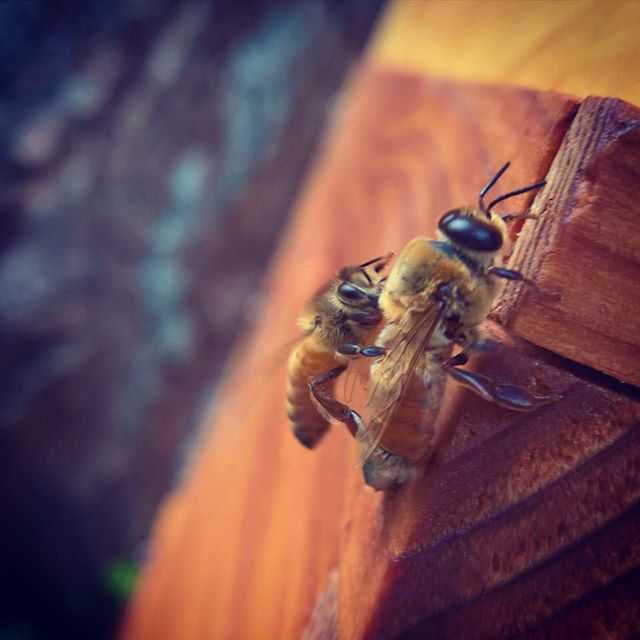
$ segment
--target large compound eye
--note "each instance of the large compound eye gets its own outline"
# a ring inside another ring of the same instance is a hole
[[[455,209],[445,214],[440,220],[438,226],[440,230],[452,242],[466,249],[483,252],[490,252],[497,251],[502,247],[503,241],[500,231],[488,221],[478,216],[469,216],[459,209]]]
[[[368,300],[368,295],[361,289],[347,282],[342,282],[339,286],[337,290],[338,297],[345,303],[356,303],[354,304],[362,303]]]

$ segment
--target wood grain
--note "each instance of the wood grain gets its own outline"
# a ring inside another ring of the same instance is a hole
[[[540,217],[526,222],[509,264],[537,282],[541,294],[516,288],[507,288],[496,313],[516,334],[572,360],[614,376],[620,380],[640,386],[640,205],[636,185],[640,184],[640,111],[621,101],[613,99],[588,98],[581,105],[549,171],[547,187],[537,197],[532,211]],[[547,293],[559,296],[554,301]]]
[[[423,477],[394,493],[377,494],[363,485],[352,440],[337,426],[316,451],[305,451],[291,436],[284,416],[284,360],[274,367],[273,354],[294,335],[294,317],[313,290],[340,266],[400,248],[415,234],[432,235],[438,215],[451,207],[475,202],[479,188],[504,160],[514,161],[499,189],[515,188],[546,176],[579,107],[578,101],[547,89],[584,96],[593,93],[616,95],[640,104],[638,4],[581,2],[548,3],[393,2],[367,58],[369,63],[355,78],[296,210],[269,279],[268,302],[254,335],[243,339],[226,383],[206,420],[200,451],[183,484],[167,504],[156,526],[152,554],[123,632],[126,640],[200,640],[204,638],[414,638],[629,637],[640,630],[640,609],[636,595],[640,581],[640,404],[634,391],[508,334],[497,324],[489,325],[504,344],[498,351],[474,360],[471,367],[499,380],[563,391],[562,400],[531,415],[515,414],[481,401],[450,384],[439,420],[445,443]],[[621,105],[611,105],[606,132],[574,188],[584,226],[583,241],[615,242],[594,215],[594,202],[633,209],[628,199],[609,201],[611,190],[601,177],[635,165],[631,154],[620,159],[616,139],[635,141],[635,131],[624,131]],[[525,336],[524,314],[535,298],[506,296],[497,319]],[[530,273],[567,302],[566,271],[550,274],[532,264]],[[474,83],[468,80],[527,85],[546,91]],[[618,180],[638,184],[635,172],[624,170]],[[524,249],[534,227],[528,222],[519,243]],[[612,338],[630,340],[628,322]],[[430,78],[408,74],[396,69],[429,71]],[[617,232],[632,222],[623,212]],[[626,232],[621,247],[635,247]],[[526,207],[529,196],[512,204]]]
[[[500,588],[534,573],[539,564],[554,568],[538,581],[521,583],[534,592],[567,569],[560,563],[566,550],[575,549],[577,566],[599,564],[600,547],[590,548],[585,541],[608,522],[632,517],[635,492],[633,423],[638,421],[637,403],[613,391],[580,379],[519,343],[475,366],[493,375],[523,384],[558,386],[568,394],[561,404],[525,417],[479,402],[459,389],[450,389],[441,420],[451,439],[426,477],[394,495],[375,494],[363,485],[349,436],[338,426],[316,452],[305,451],[291,436],[284,414],[284,363],[273,368],[273,353],[293,336],[294,318],[309,294],[339,266],[398,248],[416,234],[432,234],[439,214],[453,206],[475,201],[480,186],[506,158],[514,162],[500,187],[506,190],[545,176],[576,110],[576,101],[556,94],[426,79],[365,69],[354,82],[350,97],[297,209],[296,217],[271,274],[269,302],[255,336],[244,340],[226,386],[207,421],[202,448],[180,491],[170,501],[157,525],[152,557],[123,633],[127,639],[292,638],[301,636],[334,568],[338,566],[339,635],[345,638],[376,637],[419,629],[468,629],[484,593],[497,601],[480,607],[481,614],[495,616],[505,630],[531,630],[531,620],[546,625],[606,581],[617,581],[625,567],[636,566],[634,551],[595,578],[562,586],[568,595],[553,610],[532,604],[524,619],[509,619],[519,592]]]
[[[390,3],[369,50],[369,61],[377,67],[389,67],[402,71],[441,76],[452,79],[500,83],[561,92],[582,97],[592,95],[615,96],[640,105],[640,76],[637,72],[640,61],[640,3],[626,0],[521,0],[517,2],[501,0],[454,0],[396,0]]]
[[[356,482],[351,486],[350,525],[345,535],[340,566],[341,624],[339,637],[349,638],[414,637],[443,638],[515,638],[555,621],[589,598],[599,605],[603,590],[640,567],[640,546],[637,542],[640,489],[640,403],[564,372],[537,350],[501,335],[503,349],[476,362],[476,369],[499,380],[552,387],[563,392],[562,401],[531,414],[514,414],[483,402],[460,388],[450,387],[439,422],[442,429],[450,430],[451,439],[421,479],[393,493],[373,494]],[[640,607],[635,607],[628,615],[640,623]],[[565,631],[557,637],[572,637],[570,626],[560,625]],[[611,625],[617,631],[624,629],[624,623]]]

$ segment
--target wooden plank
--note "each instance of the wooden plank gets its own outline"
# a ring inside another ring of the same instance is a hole
[[[346,532],[340,563],[340,638],[414,637],[419,638],[514,638],[547,626],[560,630],[556,637],[574,637],[572,625],[593,623],[592,612],[607,605],[610,590],[617,589],[622,603],[633,598],[635,580],[626,580],[631,573],[640,571],[640,402],[573,375],[542,351],[510,338],[493,325],[503,345],[499,351],[476,360],[473,368],[500,381],[553,388],[563,393],[563,400],[530,414],[518,414],[491,405],[451,384],[436,427],[451,435],[422,478],[386,495],[374,494],[356,481],[350,486],[350,526]],[[640,624],[640,605],[636,604],[623,618],[608,621],[611,637],[620,637],[630,623]],[[574,610],[590,599],[593,609]]]
[[[526,222],[509,264],[511,268],[520,270],[539,285],[542,294],[512,288],[506,289],[496,315],[517,334],[563,356],[614,376],[620,380],[640,386],[640,205],[636,185],[640,184],[640,111],[621,101],[613,99],[588,98],[582,104],[549,171],[547,185],[536,199],[533,210],[540,218]],[[545,292],[557,295],[557,299],[550,298]]]
[[[473,364],[474,368],[508,381],[559,388],[566,393],[562,401],[531,416],[515,415],[482,402],[454,386],[448,389],[440,421],[449,438],[424,478],[393,494],[375,494],[363,485],[348,436],[338,427],[316,452],[304,451],[291,436],[283,413],[284,369],[282,363],[273,368],[272,353],[292,336],[293,318],[311,292],[339,266],[401,247],[412,235],[433,233],[438,215],[452,206],[474,202],[479,187],[505,159],[515,161],[500,187],[513,188],[545,176],[578,105],[574,100],[551,93],[447,81],[376,70],[375,66],[401,66],[459,78],[524,84],[583,95],[595,92],[618,95],[639,103],[637,9],[632,3],[435,3],[394,2],[368,58],[374,67],[359,75],[337,117],[335,128],[308,184],[272,272],[269,299],[253,337],[245,339],[208,420],[200,455],[156,527],[152,557],[126,623],[124,637],[130,640],[218,637],[298,638],[307,630],[310,637],[369,638],[398,633],[422,637],[507,637],[525,633],[535,637],[628,637],[639,625],[638,598],[638,403],[606,379],[590,379],[558,358],[498,332],[506,346]]]
[[[335,429],[315,452],[306,451],[291,437],[284,413],[284,362],[274,365],[273,354],[294,335],[294,318],[314,289],[341,265],[399,248],[415,234],[433,234],[437,216],[450,206],[475,201],[480,186],[506,158],[515,162],[501,186],[504,190],[544,176],[577,105],[569,98],[519,89],[468,85],[367,70],[355,82],[347,105],[299,205],[294,222],[272,273],[269,300],[254,338],[246,340],[206,427],[207,437],[197,462],[160,522],[150,564],[128,618],[124,638],[191,639],[210,637],[299,638],[333,567],[338,564],[344,519],[351,519],[353,487],[362,490],[361,474],[355,464],[353,444],[342,429]]]
[[[395,0],[390,3],[369,50],[369,59],[374,65],[453,79],[500,83],[561,92],[583,97],[590,95],[616,96],[640,106],[640,76],[637,72],[640,62],[640,3],[632,1],[598,0],[521,0],[517,2],[461,0]]]

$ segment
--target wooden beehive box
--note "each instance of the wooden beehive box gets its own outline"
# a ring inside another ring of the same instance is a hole
[[[372,59],[353,77],[346,101],[304,192],[269,278],[269,303],[258,331],[240,346],[197,458],[181,489],[168,500],[156,525],[152,554],[123,631],[128,640],[226,638],[414,638],[627,637],[640,632],[640,409],[640,321],[640,111],[621,100],[594,97],[579,99],[560,93],[383,69]],[[506,159],[514,163],[500,184],[503,191],[547,177],[548,183],[532,204],[538,217],[511,231],[517,240],[510,264],[538,283],[541,293],[509,285],[489,321],[489,328],[503,343],[498,351],[473,360],[472,367],[497,379],[557,389],[562,400],[530,414],[513,414],[449,384],[439,420],[448,436],[424,476],[391,493],[376,493],[363,485],[353,444],[343,428],[335,428],[315,452],[303,450],[289,432],[283,408],[285,369],[268,357],[291,338],[295,317],[312,291],[340,266],[400,248],[414,235],[432,234],[441,212],[475,200],[479,189]]]

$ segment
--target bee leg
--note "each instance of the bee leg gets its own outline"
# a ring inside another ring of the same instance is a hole
[[[483,351],[491,350],[497,347],[501,343],[486,337],[483,331],[475,327],[469,328],[463,328],[459,326],[459,322],[455,322],[445,334],[451,341],[466,350]]]
[[[351,434],[355,437],[359,430],[363,428],[362,421],[358,414],[332,396],[327,390],[323,389],[324,385],[334,380],[344,372],[347,367],[343,365],[335,368],[325,374],[314,379],[309,382],[310,393],[315,400],[331,419],[344,423]]]
[[[386,350],[384,347],[374,346],[363,347],[357,344],[345,343],[336,348],[336,352],[341,355],[352,356],[356,356],[373,357],[371,358],[379,357],[385,354]]]
[[[522,282],[533,288],[534,290],[538,291],[537,285],[532,281],[526,278],[521,272],[514,270],[496,266],[493,266],[488,268],[488,272],[498,277],[509,280]]]
[[[462,347],[465,351],[469,350],[476,351],[488,351],[493,350],[500,346],[500,342],[487,337],[481,330],[475,328],[468,330],[460,330],[453,334],[452,341]]]
[[[531,280],[525,277],[521,272],[514,270],[496,266],[492,266],[488,270],[491,274],[504,279],[521,282],[531,288],[538,295],[549,299],[556,302],[560,300],[560,296],[558,294],[542,290]]]
[[[477,373],[455,368],[464,362],[455,362],[457,356],[442,364],[446,373],[458,382],[482,397],[486,400],[512,410],[523,411],[532,411],[559,399],[559,395],[539,395],[533,394],[523,388],[509,384],[499,384],[487,377]]]

